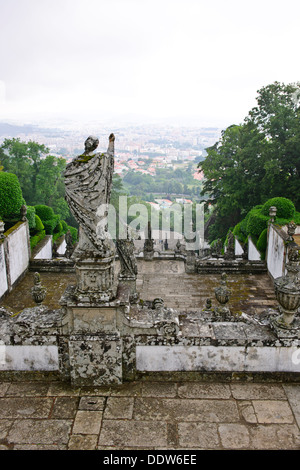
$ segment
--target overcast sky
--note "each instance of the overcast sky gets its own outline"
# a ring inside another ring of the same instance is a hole
[[[143,116],[152,120],[164,118],[184,124],[192,119],[200,125],[223,126],[241,122],[256,102],[257,90],[275,81],[288,83],[300,81],[299,41],[300,4],[298,0],[159,0],[0,0],[0,119],[4,121],[12,118],[21,119],[56,116],[89,119],[111,117],[117,119],[127,115],[135,117]]]

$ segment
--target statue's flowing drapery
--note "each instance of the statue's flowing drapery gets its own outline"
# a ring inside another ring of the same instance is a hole
[[[65,175],[66,200],[72,213],[91,243],[97,248],[101,248],[101,239],[98,228],[105,217],[105,205],[109,204],[110,199],[113,171],[114,173],[114,155],[113,142],[110,145],[107,153],[97,153],[94,155],[83,155],[78,157],[66,166]]]

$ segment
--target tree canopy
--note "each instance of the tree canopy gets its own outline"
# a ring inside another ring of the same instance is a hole
[[[15,174],[19,181],[26,204],[30,206],[41,204],[47,205],[53,208],[55,213],[59,214],[62,218],[72,225],[77,223],[71,215],[67,204],[64,198],[65,192],[63,174],[67,161],[63,158],[53,156],[49,154],[49,149],[42,144],[32,141],[24,142],[17,138],[12,139],[5,139],[0,149],[0,160],[3,167],[3,171]]]
[[[282,84],[277,82],[258,90],[257,105],[249,113],[242,124],[230,126],[222,132],[220,140],[211,147],[206,149],[207,155],[204,161],[199,163],[198,168],[204,172],[205,178],[201,195],[208,195],[208,201],[214,205],[215,222],[212,226],[210,234],[210,240],[220,237],[224,237],[229,228],[237,224],[253,206],[263,204],[272,197],[285,197],[291,199],[299,211],[300,207],[300,84]]]

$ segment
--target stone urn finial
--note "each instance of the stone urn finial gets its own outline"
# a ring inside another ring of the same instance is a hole
[[[40,274],[37,272],[35,272],[34,277],[34,285],[32,289],[31,288],[31,292],[33,299],[37,305],[40,305],[43,301],[45,299],[46,293],[47,292],[46,288],[41,285]]]
[[[281,328],[288,329],[293,328],[294,319],[300,304],[300,288],[298,279],[297,279],[299,271],[299,248],[296,246],[290,246],[288,253],[288,262],[286,266],[287,274],[274,280],[275,294],[279,305],[280,315],[275,319],[275,324]]]
[[[22,221],[26,221],[27,219],[27,208],[25,204],[24,203],[21,207],[20,212],[20,220]]]
[[[220,316],[225,318],[231,314],[229,308],[225,305],[228,303],[231,296],[231,291],[227,286],[227,277],[226,273],[222,273],[221,278],[220,285],[215,290],[215,296],[221,307],[218,307],[215,309],[215,313]]]
[[[291,223],[290,221],[287,227],[287,232],[289,237],[289,241],[294,241],[294,239],[293,237],[295,233],[297,226],[292,220]]]
[[[277,208],[275,206],[271,206],[269,209],[270,223],[274,223],[275,221],[276,216],[277,212]]]
[[[1,219],[0,222],[0,239],[4,239],[5,237],[4,233],[5,229],[5,225],[3,221]]]

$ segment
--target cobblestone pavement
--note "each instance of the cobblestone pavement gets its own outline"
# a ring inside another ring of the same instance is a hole
[[[168,382],[135,382],[116,387],[107,387],[92,389],[73,389],[61,382],[13,381],[0,381],[0,450],[12,449],[20,450],[185,450],[213,449],[218,450],[277,450],[300,449],[300,383],[236,383]]]

